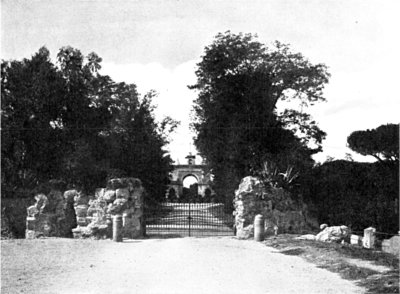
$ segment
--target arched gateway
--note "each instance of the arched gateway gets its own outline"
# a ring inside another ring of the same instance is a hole
[[[205,164],[196,164],[194,155],[189,154],[186,158],[188,159],[187,164],[182,164],[175,165],[170,177],[170,184],[166,192],[166,201],[155,205],[148,205],[145,210],[146,234],[151,235],[190,236],[229,236],[234,234],[233,225],[233,218],[232,211],[228,211],[225,207],[223,203],[218,203],[218,198],[211,189],[212,175],[207,172]]]
[[[186,157],[188,160],[187,164],[183,164],[173,165],[174,168],[170,175],[170,183],[166,192],[166,199],[170,200],[182,197],[183,193],[184,182],[185,178],[189,177],[193,177],[197,180],[198,190],[198,195],[203,198],[212,194],[214,194],[210,186],[212,179],[212,175],[206,171],[206,166],[202,164],[196,164],[194,155],[190,154]]]

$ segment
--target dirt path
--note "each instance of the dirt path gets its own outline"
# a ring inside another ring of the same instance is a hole
[[[343,280],[336,274],[320,269],[298,257],[279,254],[276,250],[253,241],[240,241],[230,237],[219,238],[187,238],[165,239],[129,240],[122,243],[114,243],[108,240],[99,241],[60,239],[2,241],[1,264],[2,270],[1,293],[180,293],[191,294],[204,293],[248,293],[252,294],[263,293],[363,293],[363,289],[357,287],[349,281]]]

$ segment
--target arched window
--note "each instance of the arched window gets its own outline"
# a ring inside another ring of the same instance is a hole
[[[187,175],[189,176],[184,177],[183,182],[183,187],[188,188],[190,188],[193,184],[197,184],[198,182],[198,181],[196,177],[192,175]]]

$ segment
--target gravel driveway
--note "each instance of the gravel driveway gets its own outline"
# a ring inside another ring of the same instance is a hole
[[[187,238],[163,239],[126,240],[122,243],[115,243],[108,240],[95,241],[91,240],[56,239],[24,240],[1,241],[2,273],[1,293],[164,293],[183,293],[187,294],[206,293],[247,293],[251,294],[264,293],[363,293],[363,289],[346,280],[341,279],[338,275],[316,267],[298,257],[280,254],[274,249],[253,241],[240,241],[230,237],[218,238]]]

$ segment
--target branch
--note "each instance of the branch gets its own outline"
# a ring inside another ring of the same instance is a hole
[[[383,163],[386,162],[382,159],[376,154],[369,154],[372,156],[376,158],[376,160],[377,158],[379,162]]]

